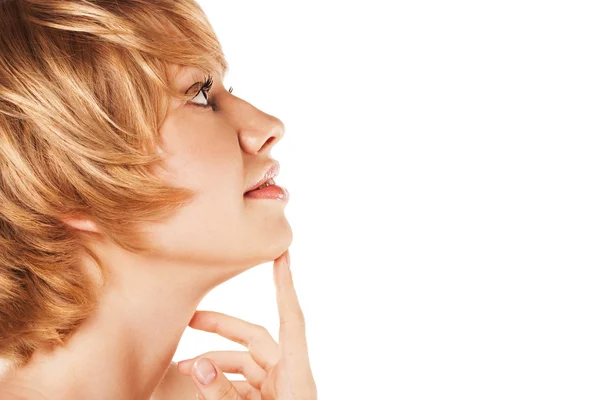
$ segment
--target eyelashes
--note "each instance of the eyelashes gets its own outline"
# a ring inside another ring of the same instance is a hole
[[[213,84],[213,77],[209,75],[205,81],[199,82],[194,83],[186,93],[192,88],[200,84],[201,85],[199,89],[196,93],[192,98],[192,100],[199,96],[202,92],[208,104],[200,104],[189,101],[188,102],[195,106],[203,108],[212,108],[214,111],[216,108],[215,104],[209,101],[209,93],[212,88]],[[233,93],[233,88],[231,85],[228,91],[230,93]]]
[[[202,86],[199,89],[192,98],[193,100],[201,94],[199,93],[203,93],[207,101],[208,99],[208,95],[213,85],[213,80],[212,76],[208,76],[208,78],[203,82],[197,82],[192,85],[188,91],[195,86],[199,84]]]

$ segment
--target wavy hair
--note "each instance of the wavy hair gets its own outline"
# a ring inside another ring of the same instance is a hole
[[[169,63],[196,67],[208,75],[218,71],[223,75],[228,68],[220,44],[202,9],[192,0],[0,0],[0,357],[8,361],[13,369],[26,365],[36,350],[61,346],[96,309],[97,301],[93,282],[80,265],[82,251],[93,257],[105,282],[107,271],[86,244],[84,233],[63,222],[67,217],[84,217],[94,221],[106,237],[129,251],[144,253],[152,251],[140,227],[141,223],[162,221],[194,195],[186,189],[169,186],[152,173],[152,166],[161,163],[159,128],[166,115],[170,98],[188,98],[172,88],[169,78]]]

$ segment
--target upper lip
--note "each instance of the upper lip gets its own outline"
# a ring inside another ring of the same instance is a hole
[[[247,189],[244,193],[246,193],[257,188],[264,183],[270,179],[274,178],[278,175],[280,167],[278,161],[273,161],[264,171],[260,177],[252,186]]]

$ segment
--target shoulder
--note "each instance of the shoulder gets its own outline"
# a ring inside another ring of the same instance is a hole
[[[29,391],[25,392],[20,387],[8,385],[7,383],[0,382],[0,399],[5,400],[48,400],[36,392]]]
[[[20,376],[17,370],[9,367],[7,361],[3,359],[0,363],[1,368],[0,375],[0,400],[47,400],[49,399],[45,396],[36,388],[31,387],[24,378]]]
[[[177,363],[171,362],[163,378],[153,393],[149,400],[197,400],[197,390],[193,382],[189,376],[182,375],[178,370]],[[0,379],[0,400],[49,400],[38,392],[9,382],[9,381]]]
[[[189,376],[182,375],[178,370],[176,362],[171,362],[162,380],[154,392],[149,400],[197,400],[197,390],[192,380]]]
[[[0,398],[4,400],[27,400],[27,399],[12,392],[9,389],[0,387]]]

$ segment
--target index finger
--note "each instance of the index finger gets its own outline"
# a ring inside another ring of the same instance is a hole
[[[280,319],[279,342],[282,349],[282,355],[284,354],[288,357],[293,357],[307,355],[307,348],[305,328],[305,319],[293,283],[290,267],[290,261],[289,250],[287,250],[281,256],[274,260],[274,278],[276,289],[277,301]]]

